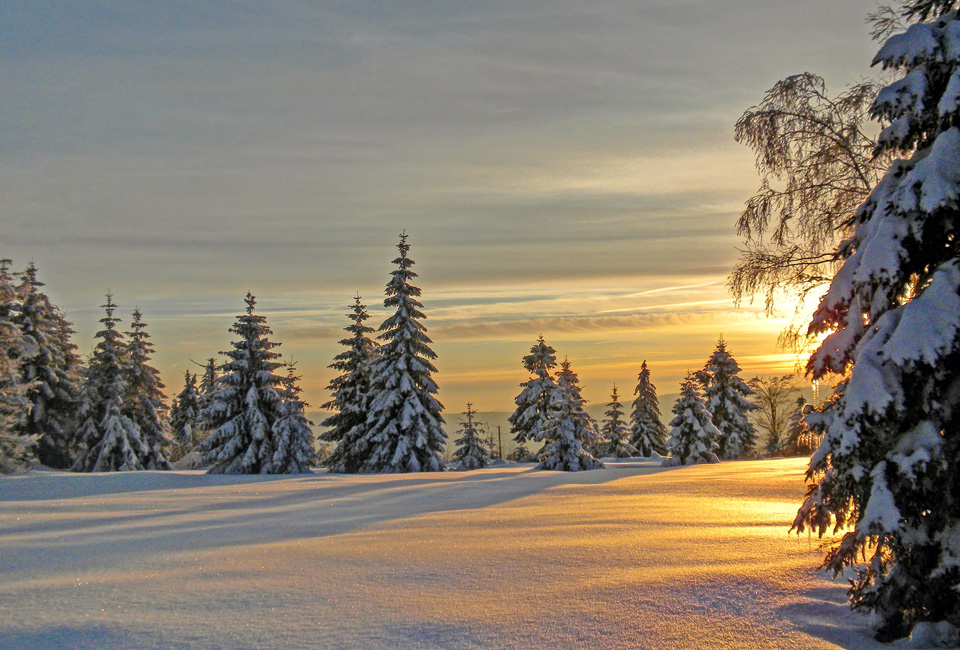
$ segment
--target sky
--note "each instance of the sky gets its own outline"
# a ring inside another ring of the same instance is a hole
[[[388,315],[382,303],[400,232],[407,232],[437,361],[437,382],[449,416],[463,411],[468,400],[481,411],[509,411],[526,375],[520,361],[540,335],[574,366],[590,402],[606,402],[614,383],[629,397],[644,359],[661,395],[675,394],[685,372],[701,368],[721,333],[747,375],[793,371],[798,357],[775,346],[786,318],[764,316],[761,304],[733,305],[725,281],[737,257],[736,216],[759,183],[750,150],[733,142],[733,125],[779,78],[805,71],[819,73],[836,92],[868,75],[876,47],[864,18],[877,7],[873,0],[687,0],[296,2],[215,1],[179,2],[9,0],[0,8],[0,254],[22,269],[32,259],[49,294],[74,323],[80,353],[91,351],[105,293],[112,292],[123,318],[140,306],[157,350],[154,360],[173,396],[182,385],[183,371],[229,347],[231,326],[251,291],[287,358],[297,361],[307,402],[322,405],[354,294],[362,295],[375,327]]]

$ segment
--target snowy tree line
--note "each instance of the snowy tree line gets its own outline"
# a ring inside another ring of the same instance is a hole
[[[219,366],[210,358],[199,387],[195,376],[185,372],[185,385],[168,409],[159,372],[150,363],[154,350],[140,309],[133,310],[129,331],[121,332],[112,293],[107,295],[94,349],[85,363],[77,356],[71,325],[43,291],[32,262],[23,273],[10,272],[10,260],[1,260],[0,273],[0,470],[7,472],[38,462],[50,467],[85,472],[171,469],[170,459],[180,457],[194,447],[215,449],[227,429],[238,434],[230,449],[240,449],[253,470],[281,472],[305,471],[315,458],[314,441],[292,364],[271,363],[270,344],[264,337],[269,331],[252,311],[254,298],[248,294],[248,313],[238,318],[234,331],[241,335],[226,364]],[[241,426],[228,405],[241,391],[246,419]],[[212,464],[212,472],[223,469],[211,452],[203,459]],[[252,452],[245,436],[252,437],[259,446]],[[272,372],[283,365],[288,369],[284,377]],[[252,321],[255,331],[242,327]],[[263,390],[255,396],[252,385]]]
[[[254,295],[246,294],[246,310],[229,329],[236,337],[222,364],[208,358],[201,375],[185,371],[183,385],[168,408],[159,373],[150,363],[154,350],[140,309],[134,309],[128,332],[121,332],[113,296],[108,294],[92,354],[83,364],[75,352],[70,324],[42,291],[34,265],[19,274],[9,272],[9,261],[2,264],[0,328],[3,335],[2,434],[0,449],[6,471],[36,461],[52,467],[80,471],[120,471],[169,468],[180,457],[213,473],[303,473],[322,460],[331,471],[340,473],[433,471],[446,469],[443,459],[447,439],[431,361],[435,359],[426,330],[406,234],[402,234],[384,305],[394,310],[375,334],[360,295],[352,303],[342,351],[330,367],[340,372],[328,385],[332,398],[322,406],[329,410],[319,442],[333,447],[327,459],[319,458],[294,364],[282,360],[265,317],[256,313]],[[531,378],[523,383],[509,420],[516,445],[510,460],[538,462],[541,469],[572,471],[602,468],[599,458],[672,455],[676,464],[748,457],[754,450],[754,431],[745,416],[754,407],[745,400],[752,392],[736,374],[740,369],[721,343],[703,369],[685,382],[670,432],[662,423],[657,394],[645,360],[641,366],[628,419],[615,385],[602,424],[587,413],[578,377],[569,359],[557,364],[556,352],[541,336],[522,361]],[[487,431],[469,403],[456,434],[455,464],[464,469],[485,467],[494,455]]]

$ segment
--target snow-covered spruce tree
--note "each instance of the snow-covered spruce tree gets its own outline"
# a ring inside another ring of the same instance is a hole
[[[881,640],[905,636],[917,623],[947,620],[960,625],[960,243],[958,201],[960,194],[960,6],[952,0],[913,0],[903,5],[909,28],[888,38],[873,61],[903,76],[879,92],[872,113],[887,124],[878,138],[877,152],[901,154],[851,219],[852,234],[837,251],[843,262],[809,325],[812,333],[831,332],[810,359],[808,369],[815,379],[834,372],[846,375],[826,404],[805,417],[809,425],[824,432],[824,439],[811,459],[808,476],[813,483],[793,525],[800,531],[810,528],[821,534],[850,527],[826,556],[823,565],[839,575],[849,565],[858,571],[849,593],[852,606],[873,612]]]
[[[44,284],[37,279],[37,270],[32,261],[23,273],[17,291],[19,306],[10,319],[27,341],[29,351],[18,358],[20,382],[25,388],[26,410],[16,425],[15,433],[37,437],[37,456],[42,464],[57,468],[68,468],[73,461],[74,429],[79,389],[79,360],[75,352],[75,345],[69,340],[73,330],[42,290]]]
[[[810,456],[819,445],[821,436],[811,428],[805,417],[805,413],[813,412],[813,406],[808,404],[803,397],[798,397],[793,413],[788,417],[787,430],[782,449],[784,454],[788,456]]]
[[[400,256],[393,261],[398,266],[386,287],[384,306],[396,311],[380,325],[378,339],[384,342],[371,366],[370,393],[364,436],[357,445],[364,455],[359,472],[400,472],[439,471],[445,468],[442,458],[446,439],[443,429],[442,404],[435,398],[438,388],[431,375],[437,371],[430,361],[437,357],[429,346],[431,342],[421,321],[426,318],[417,299],[422,291],[410,283],[418,275],[410,269],[415,263],[408,256],[407,234],[401,233],[399,246]]]
[[[187,454],[198,442],[196,438],[200,415],[200,408],[197,389],[197,375],[185,370],[184,385],[179,394],[175,397],[169,412],[169,425],[171,434],[177,446],[176,455],[179,458]]]
[[[305,411],[307,404],[300,399],[301,389],[299,385],[300,377],[295,374],[295,364],[291,361],[287,366],[287,375],[283,379],[281,390],[282,401],[280,417],[273,423],[273,435],[275,451],[267,472],[280,474],[301,473],[309,473],[312,465],[316,463],[317,459],[311,422],[306,418]]]
[[[727,349],[725,341],[721,335],[714,351],[697,377],[702,385],[706,408],[712,415],[712,422],[720,432],[717,453],[721,459],[736,459],[745,457],[755,449],[756,441],[756,432],[746,414],[759,408],[746,398],[755,392],[739,377],[740,367]]]
[[[229,359],[222,367],[208,405],[202,413],[203,420],[213,429],[197,448],[202,455],[200,465],[209,467],[208,474],[250,474],[269,473],[276,450],[272,434],[274,425],[284,414],[282,395],[283,379],[274,372],[283,364],[277,361],[280,354],[272,350],[280,344],[269,341],[268,336],[273,333],[266,324],[266,317],[253,313],[257,301],[249,291],[245,297],[246,313],[237,316],[236,322],[229,330],[239,337],[232,343],[233,349],[221,353]]]
[[[516,462],[532,462],[536,460],[535,455],[531,453],[524,443],[517,443],[512,451],[507,458]]]
[[[124,362],[125,343],[122,334],[115,328],[120,319],[113,316],[118,305],[112,302],[112,294],[107,293],[107,303],[102,306],[106,314],[100,321],[104,328],[95,335],[99,340],[84,370],[78,411],[80,424],[78,432],[81,447],[71,468],[76,472],[130,471],[144,469],[142,459],[150,457],[150,450],[142,441],[139,428],[123,411],[123,398],[126,393]]]
[[[458,437],[455,442],[457,447],[453,455],[453,460],[458,463],[459,469],[466,470],[480,469],[486,467],[490,460],[490,444],[485,427],[474,419],[476,411],[472,409],[472,403],[467,402],[467,411],[462,413],[460,427],[457,433]]]
[[[18,360],[28,351],[25,340],[19,329],[12,321],[19,306],[13,284],[13,278],[9,271],[10,260],[4,259],[0,261],[0,473],[11,473],[23,467],[33,460],[36,437],[19,435],[17,430],[25,415],[29,406],[25,396],[25,388],[22,383]]]
[[[711,415],[705,406],[703,397],[700,391],[697,376],[689,372],[681,386],[680,395],[672,410],[676,417],[669,423],[672,428],[667,445],[671,457],[664,460],[663,466],[672,466],[720,462],[715,452],[717,446],[716,441],[720,434],[719,430],[712,423]]]
[[[634,392],[636,397],[632,405],[630,444],[635,447],[641,457],[650,457],[653,453],[666,454],[667,429],[661,420],[658,399],[655,386],[651,382],[649,369],[644,359],[638,377],[638,383]]]
[[[347,349],[334,357],[334,362],[329,367],[340,372],[328,385],[332,398],[322,408],[337,411],[320,423],[327,430],[319,436],[323,441],[336,443],[335,447],[325,461],[329,471],[339,473],[355,473],[359,470],[365,457],[365,451],[358,448],[359,442],[364,438],[367,415],[370,383],[370,366],[377,353],[377,345],[368,337],[374,330],[364,323],[369,317],[358,294],[348,316],[352,323],[344,329],[352,335],[339,341]]]
[[[539,454],[541,459],[538,469],[568,471],[600,469],[605,466],[587,450],[596,444],[599,438],[596,421],[584,410],[585,401],[581,395],[578,378],[572,370],[569,360],[565,359],[562,363],[556,379],[556,388],[551,394],[551,402],[549,406],[552,416],[547,422],[546,429],[543,437],[544,445]]]
[[[608,408],[600,432],[601,442],[599,456],[604,457],[613,457],[620,458],[633,457],[639,455],[638,450],[629,442],[630,436],[630,429],[623,420],[622,404],[619,400],[617,388],[615,384],[611,394],[611,401],[607,404]]]
[[[141,440],[148,451],[140,458],[144,469],[168,470],[172,468],[167,458],[165,449],[169,444],[162,415],[166,412],[165,396],[162,391],[164,387],[159,375],[159,371],[149,364],[154,349],[149,340],[150,336],[146,331],[147,323],[143,322],[141,310],[136,307],[132,315],[131,331],[126,332],[127,342],[123,361],[125,389],[121,411],[139,427]]]
[[[197,388],[199,409],[198,430],[195,434],[196,438],[195,444],[202,442],[214,427],[211,424],[206,418],[205,414],[210,413],[209,408],[212,403],[214,395],[217,389],[218,368],[215,358],[208,358],[206,364],[203,365],[204,371]]]
[[[515,399],[517,408],[508,419],[518,449],[526,450],[524,443],[529,441],[542,442],[551,418],[550,405],[553,401],[553,395],[557,389],[556,381],[550,371],[556,366],[556,354],[554,348],[546,344],[541,334],[529,354],[523,357],[523,367],[534,376],[527,381],[520,384],[523,389]]]

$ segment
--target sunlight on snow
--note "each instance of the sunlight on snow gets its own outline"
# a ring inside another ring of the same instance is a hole
[[[212,477],[189,472],[94,476],[39,474],[0,480],[0,550],[5,560],[0,588],[0,647],[50,649],[68,637],[84,647],[191,648],[470,648],[493,647],[526,648],[785,648],[876,647],[843,604],[843,589],[814,574],[820,556],[815,542],[787,534],[803,491],[803,460],[745,461],[664,471],[651,461],[611,461],[606,470],[571,474],[533,471],[530,465],[428,475],[261,477]]]

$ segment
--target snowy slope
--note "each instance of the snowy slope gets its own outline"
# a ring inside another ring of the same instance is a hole
[[[864,619],[845,610],[843,587],[815,574],[817,542],[787,534],[802,494],[802,460],[749,461],[663,470],[651,462],[608,460],[607,469],[574,474],[534,471],[531,464],[424,475],[209,476],[194,472],[146,472],[100,475],[42,472],[0,479],[0,649],[105,648],[249,649],[257,648],[890,648],[870,640]]]

